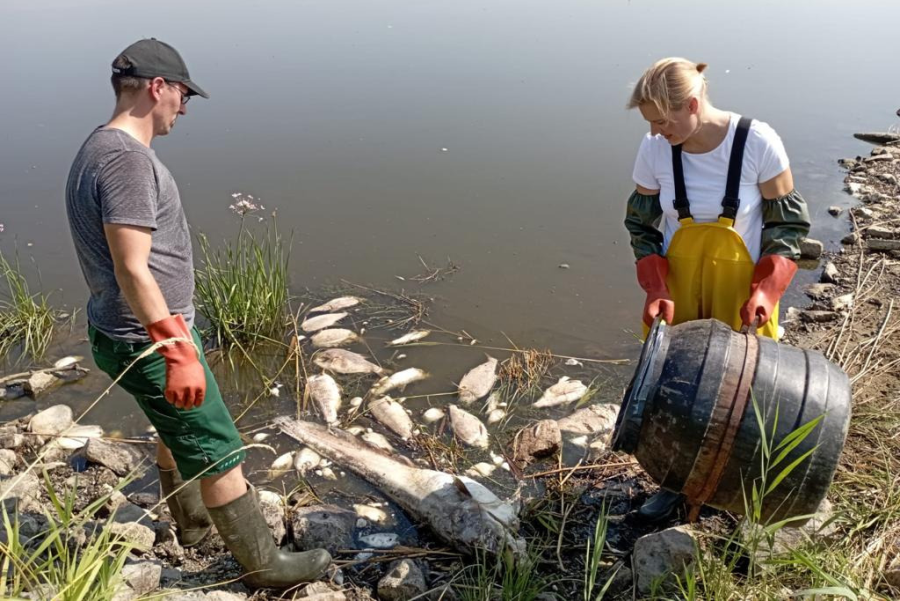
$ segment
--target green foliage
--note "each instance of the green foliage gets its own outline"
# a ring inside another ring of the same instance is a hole
[[[219,347],[237,346],[246,350],[264,341],[281,341],[289,321],[288,265],[290,253],[290,242],[285,242],[278,232],[274,218],[261,234],[255,234],[245,227],[242,216],[241,227],[234,241],[226,242],[222,248],[213,250],[208,239],[203,233],[199,237],[202,265],[196,272],[196,288],[197,308],[210,324],[206,335],[212,336]]]
[[[45,295],[41,293],[32,293],[25,278],[22,274],[17,258],[14,266],[0,253],[0,270],[6,281],[9,297],[0,301],[0,356],[7,356],[17,345],[21,345],[22,355],[39,361],[45,354],[53,336],[54,326],[59,313],[51,308]]]

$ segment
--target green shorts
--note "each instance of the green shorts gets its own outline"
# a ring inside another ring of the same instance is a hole
[[[223,400],[215,379],[202,353],[200,359],[205,371],[207,387],[202,406],[188,410],[179,409],[167,402],[164,396],[165,382],[165,359],[154,352],[139,361],[119,380],[118,385],[132,395],[157,431],[161,440],[171,450],[183,479],[206,477],[227,471],[243,461],[246,453],[232,417]],[[152,343],[131,343],[113,340],[89,325],[88,332],[95,364],[114,380]],[[195,327],[191,332],[199,349],[203,347]]]

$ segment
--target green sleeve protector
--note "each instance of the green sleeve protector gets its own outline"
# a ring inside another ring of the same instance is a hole
[[[800,242],[808,235],[810,228],[810,220],[807,203],[796,189],[783,196],[775,199],[763,199],[762,203],[763,219],[763,224],[760,256],[777,254],[795,261],[800,258]]]
[[[628,200],[624,224],[631,237],[631,244],[636,260],[655,254],[662,255],[663,235],[657,228],[663,213],[660,204],[660,194],[650,195],[644,195],[634,191]]]

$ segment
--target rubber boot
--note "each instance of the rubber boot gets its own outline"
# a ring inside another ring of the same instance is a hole
[[[177,469],[166,470],[158,467],[161,492],[177,525],[179,542],[183,547],[188,548],[199,543],[205,538],[212,528],[212,520],[204,504],[201,496],[199,480],[195,480],[185,485],[183,480]]]
[[[660,489],[660,491],[649,498],[640,508],[638,514],[645,520],[651,522],[658,522],[667,519],[677,508],[684,500],[684,495],[663,489]]]
[[[220,507],[209,508],[210,515],[227,547],[247,573],[244,582],[255,588],[285,588],[317,579],[322,575],[331,563],[331,555],[322,548],[303,552],[289,552],[281,550],[276,546],[269,528],[260,510],[255,489],[248,484],[248,491],[240,497]]]

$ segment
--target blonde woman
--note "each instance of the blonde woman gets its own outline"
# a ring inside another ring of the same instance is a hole
[[[777,339],[778,302],[796,273],[801,241],[810,230],[807,204],[794,186],[788,158],[779,136],[768,124],[713,107],[707,96],[706,65],[681,58],[665,58],[650,66],[637,82],[627,107],[638,109],[651,127],[641,143],[633,173],[636,189],[628,200],[625,224],[631,236],[639,284],[646,293],[643,315],[644,333],[658,315],[671,325],[702,318],[717,318],[735,329],[756,324],[758,334]],[[680,499],[680,495],[664,492],[650,499],[640,512],[649,519],[667,518]]]

